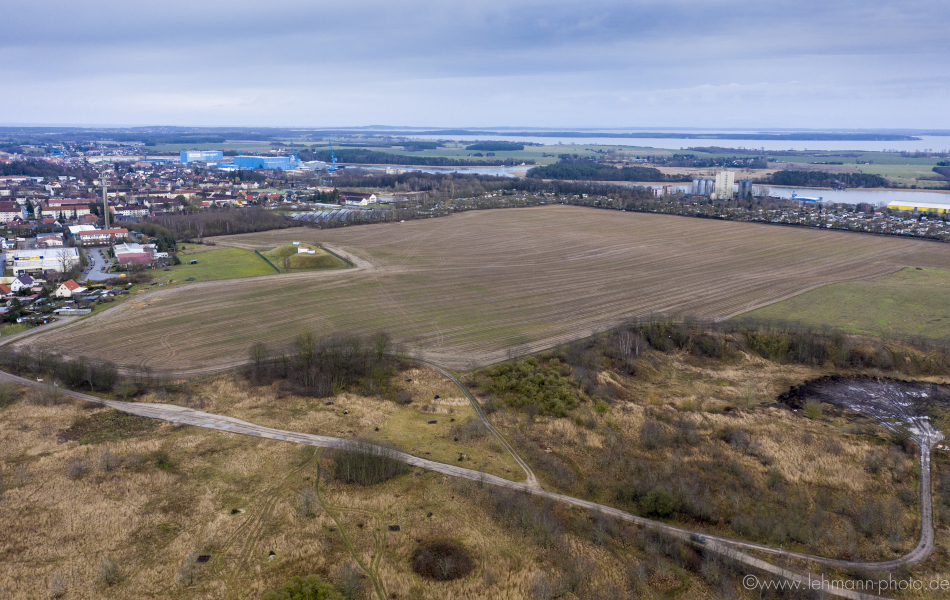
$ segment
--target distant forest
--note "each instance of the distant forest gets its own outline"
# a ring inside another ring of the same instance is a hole
[[[689,181],[689,176],[667,176],[655,168],[638,166],[617,168],[609,165],[587,162],[559,162],[554,164],[530,169],[527,174],[528,178],[570,180],[597,181],[661,182],[672,181]]]
[[[23,160],[5,164],[0,164],[0,176],[13,176],[20,175],[34,177],[46,177],[71,176],[81,180],[94,175],[93,170],[86,170],[79,167],[67,166],[45,161],[29,160]]]
[[[485,151],[497,152],[498,151],[524,151],[524,144],[501,141],[493,141],[491,142],[480,142],[466,146],[466,150]]]
[[[503,159],[474,162],[467,160],[462,160],[444,157],[420,156],[412,156],[386,153],[363,149],[334,149],[338,162],[350,164],[403,165],[422,166],[511,166],[523,163],[534,164],[534,160],[512,159]],[[306,150],[297,152],[302,160],[319,160],[328,162],[332,159],[329,150]]]
[[[627,201],[653,199],[653,192],[649,188],[567,181],[543,181],[539,179],[528,179],[459,173],[437,174],[411,172],[398,175],[390,175],[355,169],[344,171],[338,185],[349,187],[356,187],[392,189],[396,192],[428,192],[430,200],[449,198],[472,198],[488,192],[508,191],[535,194],[547,193],[563,195],[609,195]]]
[[[885,178],[879,175],[862,173],[829,173],[818,171],[777,171],[766,178],[762,183],[785,186],[818,187],[829,187],[840,186],[856,188],[865,187],[869,188],[882,187],[891,187],[891,183]]]

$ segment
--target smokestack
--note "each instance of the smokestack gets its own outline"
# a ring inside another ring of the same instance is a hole
[[[104,229],[109,229],[109,214],[107,188],[107,182],[103,176],[103,198],[104,220]]]

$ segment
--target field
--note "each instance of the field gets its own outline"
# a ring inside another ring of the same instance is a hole
[[[127,363],[141,363],[164,369],[211,370],[245,360],[251,343],[286,344],[303,331],[369,333],[386,330],[411,353],[420,353],[439,363],[461,368],[503,360],[513,351],[537,350],[601,331],[630,318],[660,313],[708,318],[728,318],[830,283],[865,280],[895,272],[905,266],[940,268],[948,264],[950,246],[916,240],[893,239],[846,233],[557,206],[534,209],[477,211],[444,218],[331,230],[291,229],[219,238],[216,243],[267,250],[294,240],[321,243],[352,256],[356,269],[296,273],[274,278],[253,278],[156,289],[116,308],[55,332],[35,336],[23,342]],[[164,340],[160,351],[152,342],[158,335]]]
[[[950,271],[906,269],[896,273],[870,281],[861,281],[835,284],[819,288],[781,302],[747,313],[743,317],[799,322],[811,326],[833,326],[849,332],[875,335],[892,339],[914,336],[943,340],[950,339]]]
[[[264,275],[275,275],[276,271],[254,252],[232,248],[203,250],[199,252],[192,251],[181,256],[182,264],[169,268],[167,278],[179,284],[193,277],[197,281],[210,281],[228,279],[252,277]],[[192,260],[196,260],[197,264],[188,264]]]

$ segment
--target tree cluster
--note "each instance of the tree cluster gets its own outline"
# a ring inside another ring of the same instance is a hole
[[[651,167],[627,166],[619,168],[605,164],[582,162],[562,162],[530,169],[527,174],[528,178],[546,179],[593,181],[665,182],[670,181],[687,181],[689,177],[671,176],[665,175],[657,169]]]
[[[836,187],[867,188],[890,187],[891,183],[885,178],[879,175],[863,173],[830,173],[819,171],[792,171],[784,170],[773,173],[763,180],[762,183],[775,185],[797,187]]]
[[[288,219],[259,207],[229,208],[184,214],[168,214],[150,218],[141,224],[151,223],[162,227],[173,240],[184,241],[199,241],[208,236],[227,235],[286,228],[292,224]]]
[[[446,157],[424,156],[412,156],[382,152],[365,149],[334,149],[338,162],[351,164],[406,165],[429,166],[512,166],[523,162],[533,164],[533,161],[518,159],[503,159],[473,163],[472,161]],[[319,150],[317,151],[302,151],[298,153],[302,160],[318,160],[326,162],[331,162],[331,155],[329,150]]]
[[[520,143],[501,141],[491,141],[489,142],[479,142],[466,146],[466,150],[475,151],[489,151],[493,152],[506,151],[524,151],[524,144]]]

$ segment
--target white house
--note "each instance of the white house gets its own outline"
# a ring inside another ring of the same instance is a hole
[[[86,288],[81,286],[72,279],[70,279],[59,286],[54,292],[54,296],[59,297],[71,297],[72,295],[84,292]]]

